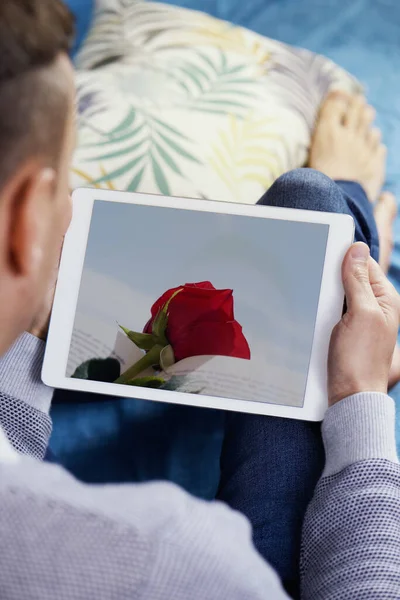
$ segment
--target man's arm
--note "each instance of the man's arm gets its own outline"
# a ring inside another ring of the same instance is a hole
[[[360,599],[376,600],[400,598],[400,469],[396,452],[394,403],[386,394],[389,376],[399,326],[399,297],[375,261],[369,257],[368,248],[363,244],[355,244],[347,254],[343,264],[343,280],[348,308],[332,334],[328,365],[328,384],[329,408],[322,427],[326,456],[325,469],[306,516],[303,534],[302,569],[302,597],[306,600],[331,600]]]
[[[303,600],[358,599],[378,600],[400,597],[400,466],[397,459],[395,437],[395,410],[393,400],[382,394],[357,394],[336,404],[329,409],[323,425],[323,435],[327,461],[325,469],[307,513],[303,530],[302,571],[302,596]]]
[[[52,429],[49,413],[53,391],[41,382],[41,371],[46,343],[29,333],[24,333],[4,357],[0,357],[0,426],[6,434],[13,447],[24,454],[37,458],[42,460],[45,455]]]

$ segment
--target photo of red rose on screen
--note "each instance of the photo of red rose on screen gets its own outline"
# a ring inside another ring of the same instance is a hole
[[[152,334],[158,316],[167,312],[168,316],[165,332],[169,342],[172,347],[177,361],[196,355],[213,355],[230,356],[250,359],[250,350],[240,324],[235,320],[233,290],[229,289],[218,290],[209,281],[196,283],[190,283],[178,288],[170,289],[158,299],[151,309],[152,316],[143,331],[147,334]]]
[[[225,356],[250,360],[251,352],[241,326],[234,318],[234,301],[232,289],[217,289],[208,281],[188,284],[167,290],[151,307],[151,317],[145,326],[143,332],[135,332],[121,326],[122,330],[136,347],[144,351],[141,358],[114,380],[115,383],[153,387],[162,387],[166,383],[165,374],[159,373],[188,358],[198,356]],[[90,368],[94,365],[94,374],[102,362],[96,357],[79,366],[74,376],[80,378],[89,378]],[[141,376],[149,368],[155,371],[154,376]]]
[[[254,218],[244,216],[99,201],[94,202],[65,376],[99,382],[116,383],[116,393],[122,393],[121,387],[126,386],[298,407],[303,405],[311,353],[328,232],[326,225]],[[190,403],[191,399],[180,396],[182,402]],[[178,401],[177,395],[171,393],[171,401]]]

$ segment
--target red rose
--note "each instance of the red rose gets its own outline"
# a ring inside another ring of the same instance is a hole
[[[192,356],[209,355],[231,356],[250,360],[250,349],[242,331],[242,327],[234,318],[233,289],[218,290],[209,282],[202,282],[194,284],[186,284],[180,287],[168,290],[156,301],[151,310],[152,317],[144,329],[144,333],[152,333],[152,326],[155,318],[169,300],[166,336],[173,349],[176,361]]]

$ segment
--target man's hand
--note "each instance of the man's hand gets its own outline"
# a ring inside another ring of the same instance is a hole
[[[333,331],[331,339],[328,363],[328,397],[330,406],[353,394],[366,391],[387,392],[389,374],[399,326],[400,300],[396,291],[379,266],[370,256],[368,247],[362,243],[356,243],[349,250],[342,265],[342,275],[347,305],[347,311]]]

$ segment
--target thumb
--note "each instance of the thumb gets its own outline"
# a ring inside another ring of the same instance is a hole
[[[343,262],[342,271],[342,277],[346,298],[348,312],[357,311],[362,307],[373,302],[375,298],[371,286],[369,272],[370,253],[367,245],[360,242],[352,245],[348,251]]]
[[[369,272],[371,288],[378,303],[385,312],[387,314],[391,314],[398,324],[400,321],[400,296],[392,284],[386,276],[379,264],[371,258],[369,266]]]

